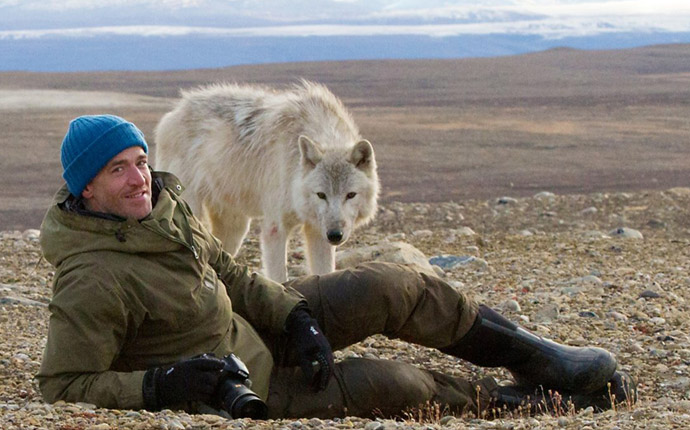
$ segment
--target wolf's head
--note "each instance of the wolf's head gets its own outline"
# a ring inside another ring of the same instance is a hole
[[[347,240],[355,227],[372,219],[376,213],[379,184],[373,147],[367,140],[361,140],[349,147],[324,149],[320,144],[303,135],[298,138],[301,160],[301,175],[298,193],[302,203],[300,217],[307,222],[319,224],[311,226],[320,230],[327,241],[333,245],[340,245]]]

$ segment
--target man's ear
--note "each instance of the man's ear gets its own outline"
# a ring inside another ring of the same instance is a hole
[[[94,194],[93,191],[93,187],[92,183],[88,183],[90,184],[87,184],[81,194],[82,197],[87,200],[92,198]]]

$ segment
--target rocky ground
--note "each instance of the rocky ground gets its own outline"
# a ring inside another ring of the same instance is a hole
[[[621,366],[639,379],[639,403],[600,413],[589,410],[537,416],[504,416],[489,420],[470,415],[455,418],[430,409],[415,410],[397,420],[348,418],[333,420],[306,419],[273,421],[229,420],[209,415],[192,415],[170,411],[157,412],[99,409],[87,404],[44,404],[33,378],[39,368],[47,327],[52,269],[41,257],[36,231],[0,233],[0,405],[0,428],[53,428],[65,430],[88,429],[195,429],[240,428],[331,429],[364,428],[368,430],[423,429],[444,427],[462,429],[654,429],[687,428],[690,418],[690,223],[690,188],[678,188],[665,191],[561,196],[543,192],[529,198],[432,204],[390,204],[382,207],[375,222],[360,231],[342,248],[353,249],[394,241],[412,244],[440,266],[433,268],[455,287],[466,290],[531,330],[570,345],[599,345],[615,353]],[[336,354],[338,358],[357,355],[405,360],[417,365],[474,377],[493,375],[500,379],[508,376],[497,370],[477,368],[429,349],[375,336]],[[258,269],[259,261],[256,232],[252,233],[237,260]],[[294,240],[290,260],[293,275],[299,274],[304,261],[299,240]]]

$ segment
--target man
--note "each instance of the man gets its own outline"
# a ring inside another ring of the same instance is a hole
[[[219,397],[221,381],[227,373],[222,357],[234,352],[247,366],[256,394],[266,402],[270,418],[309,416],[326,417],[381,414],[391,416],[429,401],[438,403],[456,413],[493,406],[512,408],[527,403],[536,410],[554,403],[543,394],[555,391],[578,408],[590,405],[605,409],[615,401],[635,401],[635,385],[628,375],[619,371],[612,355],[603,349],[568,347],[540,338],[517,326],[489,308],[475,303],[440,280],[397,265],[369,263],[355,269],[297,279],[281,285],[237,265],[179,197],[182,187],[171,174],[151,172],[147,160],[148,147],[142,133],[133,124],[113,115],[82,116],[71,122],[61,148],[65,185],[58,193],[42,224],[41,243],[46,259],[56,267],[48,338],[38,379],[45,401],[83,401],[110,408],[183,408],[187,410],[230,409]],[[482,366],[506,366],[517,380],[514,385],[500,386],[491,378],[469,381],[398,362],[352,358],[334,364],[331,347],[342,348],[377,333],[431,347]]]

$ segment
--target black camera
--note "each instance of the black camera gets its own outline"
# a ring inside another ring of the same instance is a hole
[[[218,394],[217,398],[220,402],[223,409],[230,414],[232,418],[248,418],[264,420],[268,418],[268,412],[266,404],[261,399],[261,398],[250,389],[251,383],[249,376],[249,372],[245,364],[237,357],[233,354],[229,354],[222,358],[225,363],[218,386]]]

